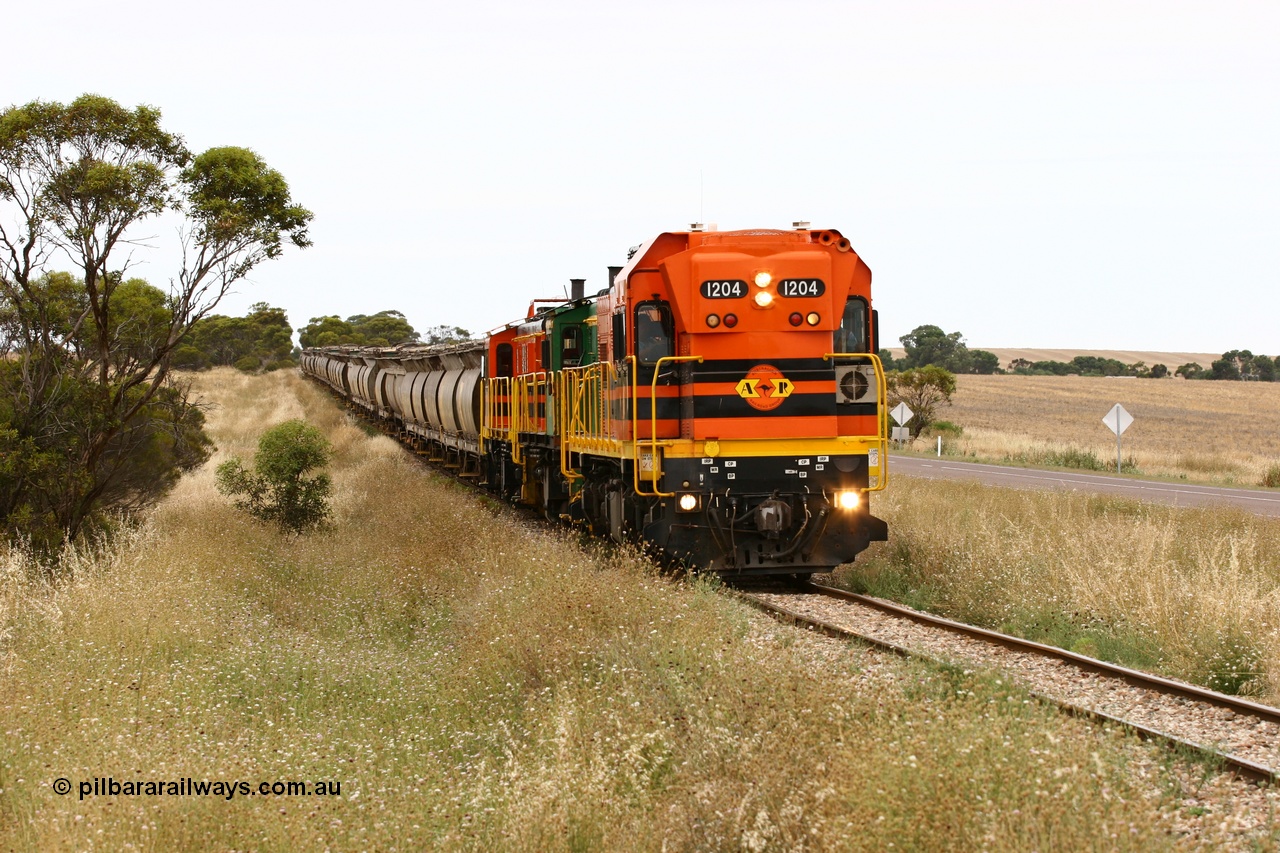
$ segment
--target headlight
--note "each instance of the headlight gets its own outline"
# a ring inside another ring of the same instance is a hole
[[[772,277],[770,273],[766,271],[760,271],[755,274],[754,281],[757,286],[762,288],[768,286],[772,281]]]
[[[861,499],[859,491],[844,491],[837,494],[836,502],[839,508],[845,510],[854,510],[859,506]]]
[[[688,493],[679,495],[677,503],[679,510],[683,512],[692,512],[697,510],[699,505],[699,499],[696,494]]]
[[[773,301],[773,297],[771,293],[767,291],[760,291],[755,294],[754,300],[757,305],[762,308],[769,307]]]

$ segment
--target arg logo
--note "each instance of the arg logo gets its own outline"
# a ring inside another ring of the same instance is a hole
[[[754,366],[735,387],[739,396],[743,398],[754,408],[761,411],[769,411],[777,408],[794,390],[794,384],[784,376],[776,367],[766,364]]]

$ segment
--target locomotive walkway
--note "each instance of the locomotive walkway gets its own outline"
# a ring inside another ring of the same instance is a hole
[[[1076,472],[1051,471],[978,463],[955,461],[945,458],[925,458],[893,454],[889,460],[890,483],[894,475],[939,479],[965,480],[1012,488],[1093,492],[1183,507],[1233,506],[1258,515],[1280,517],[1280,491],[1216,487],[1196,484],[1149,480]]]

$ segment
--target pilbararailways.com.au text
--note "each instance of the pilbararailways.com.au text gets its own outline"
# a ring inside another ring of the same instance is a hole
[[[80,801],[90,797],[117,796],[137,797],[168,796],[215,796],[230,801],[236,797],[261,796],[341,796],[341,781],[320,781],[312,783],[301,781],[281,781],[253,783],[246,781],[222,781],[194,780],[189,777],[178,780],[117,780],[112,777],[95,777],[91,780],[81,780],[77,786]],[[54,792],[64,795],[70,793],[72,786],[70,780],[61,777],[53,783]]]

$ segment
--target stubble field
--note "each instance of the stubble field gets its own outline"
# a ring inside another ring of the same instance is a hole
[[[944,453],[992,461],[1049,465],[1094,460],[1115,470],[1116,439],[1101,419],[1118,402],[1135,418],[1121,439],[1126,472],[1132,467],[1142,474],[1232,485],[1257,486],[1270,469],[1280,464],[1280,383],[1226,382],[1085,377],[987,376],[961,375],[951,405],[939,409],[939,417],[963,427],[962,436],[944,436]]]
[[[905,663],[777,626],[703,582],[664,579],[635,555],[546,530],[424,470],[387,439],[362,432],[314,387],[283,373],[253,378],[222,370],[197,379],[216,404],[209,422],[221,451],[202,472],[185,479],[142,528],[106,552],[70,554],[50,581],[20,552],[7,551],[0,569],[0,847],[6,849],[567,849],[988,849],[1153,849],[1274,842],[1234,835],[1229,806],[1192,799],[1210,775],[1174,771],[1162,752],[1046,710],[989,674]],[[321,427],[335,444],[336,520],[330,532],[301,538],[283,536],[234,511],[213,489],[212,467],[231,452],[246,458],[265,427],[300,415]],[[182,780],[338,782],[340,796],[79,795],[94,778],[134,782]],[[67,796],[54,791],[59,777],[73,784]],[[1178,836],[1191,823],[1204,834]]]

